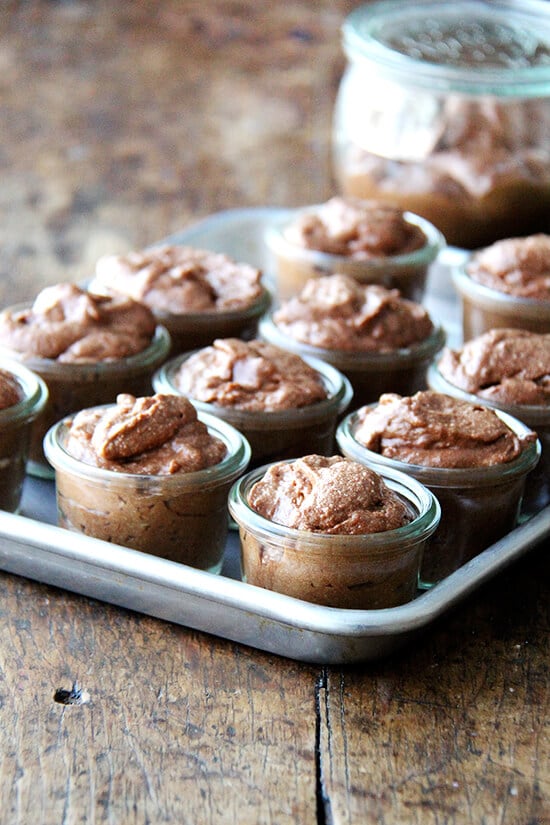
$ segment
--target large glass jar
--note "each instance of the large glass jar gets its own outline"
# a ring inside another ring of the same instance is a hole
[[[421,0],[410,5],[399,0],[385,0],[354,9],[343,24],[343,44],[348,60],[334,107],[334,164],[337,183],[344,194],[390,202],[426,218],[444,234],[449,244],[472,249],[487,245],[500,238],[550,231],[550,6],[547,0]]]

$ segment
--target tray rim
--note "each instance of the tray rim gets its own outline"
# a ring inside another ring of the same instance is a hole
[[[509,564],[550,535],[550,506],[547,506],[430,589],[403,605],[383,609],[365,610],[325,607],[261,588],[227,576],[200,570],[40,521],[27,515],[0,511],[0,570],[16,574],[25,566],[18,563],[17,552],[10,554],[3,542],[49,554],[65,562],[67,573],[81,565],[111,574],[115,573],[183,594],[190,594],[269,619],[288,626],[326,634],[361,637],[376,632],[386,634],[409,632],[428,624]],[[38,567],[33,574],[23,573],[27,577],[44,582]],[[61,576],[45,582],[55,585]],[[119,606],[130,606],[121,602]]]

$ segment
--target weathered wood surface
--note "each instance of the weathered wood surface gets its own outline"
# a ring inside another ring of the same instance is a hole
[[[348,669],[303,665],[0,573],[0,823],[10,825],[77,823],[190,823],[383,825],[545,825],[550,822],[548,707],[548,560],[542,547],[493,581],[404,650],[382,661]],[[0,7],[0,304],[29,298],[44,284],[87,277],[98,255],[148,244],[215,210],[241,206],[310,204],[330,196],[330,113],[343,61],[339,38],[339,24],[355,3],[302,0],[289,4],[232,0],[143,0],[133,3],[6,0]],[[78,682],[81,704],[59,704],[53,694],[69,690]]]
[[[323,736],[320,765],[330,813],[325,820],[345,824],[362,822],[401,825],[436,823],[507,823],[517,825],[541,825],[550,822],[550,793],[548,769],[550,762],[548,662],[549,646],[548,553],[542,547],[520,564],[505,572],[408,649],[384,662],[372,663],[364,668],[328,673],[321,704]]]

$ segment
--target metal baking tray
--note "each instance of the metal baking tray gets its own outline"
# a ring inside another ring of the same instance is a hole
[[[0,570],[11,573],[296,660],[313,663],[346,664],[375,660],[394,651],[497,573],[550,535],[550,505],[431,589],[403,606],[380,610],[347,610],[320,606],[255,587],[240,580],[238,533],[230,530],[222,573],[215,575],[57,527],[54,482],[27,477],[20,515],[0,512]],[[261,238],[267,222],[283,211],[279,209],[262,208],[223,211],[167,239],[171,242],[185,243],[225,252],[268,269]],[[459,321],[448,271],[449,264],[463,253],[452,249],[444,252],[430,276],[426,304],[433,316],[447,327],[449,341],[459,340]]]

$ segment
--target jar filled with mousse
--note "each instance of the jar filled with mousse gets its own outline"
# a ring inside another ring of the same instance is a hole
[[[462,307],[462,328],[464,341],[496,328],[519,328],[539,333],[550,333],[550,234],[537,233],[529,236],[505,238],[474,252],[460,265],[452,269],[452,281]]]
[[[54,474],[43,453],[43,438],[50,426],[68,414],[85,407],[114,401],[118,393],[124,391],[138,396],[150,393],[152,373],[169,356],[170,338],[166,329],[157,323],[151,310],[143,304],[128,297],[119,295],[106,296],[90,292],[72,283],[59,283],[42,289],[32,302],[6,307],[0,314],[0,353],[22,363],[43,379],[48,389],[48,402],[33,424],[28,469],[32,475],[50,478]]]
[[[337,273],[345,274],[364,284],[379,284],[389,288],[398,288],[404,297],[419,301],[424,296],[429,268],[445,245],[445,239],[438,229],[423,218],[381,201],[336,196],[323,203],[296,209],[274,221],[266,230],[265,241],[272,258],[272,267],[276,285],[276,298],[285,300],[300,292],[307,281],[312,278]]]
[[[439,524],[440,510],[437,500],[422,484],[402,474],[391,471],[380,473],[340,456],[306,455],[300,458],[264,466],[250,472],[234,484],[229,495],[229,510],[240,530],[242,576],[250,584],[306,601],[331,607],[351,609],[385,609],[410,601],[416,595],[418,574],[424,546]]]
[[[226,254],[184,245],[163,244],[123,255],[107,255],[98,260],[94,277],[88,287],[98,292],[122,293],[144,304],[152,310],[158,322],[168,330],[171,338],[171,355],[208,345],[216,338],[231,336],[249,338],[255,334],[258,320],[270,304],[270,295],[262,282],[262,272],[254,266],[233,259]]]
[[[412,476],[429,488],[437,497],[441,506],[441,523],[425,549],[420,576],[420,587],[428,588],[440,581],[502,537],[517,525],[527,477],[539,461],[541,449],[537,435],[522,422],[500,411],[433,391],[422,391],[409,398],[390,393],[381,396],[377,404],[365,406],[346,416],[337,429],[337,440],[343,454],[380,470],[395,469]]]
[[[198,412],[186,398],[158,394],[139,398],[121,393],[114,404],[85,409],[58,422],[47,432],[44,443],[45,452],[55,471],[56,493],[59,526],[106,541],[197,568],[217,573],[221,569],[228,528],[227,496],[232,483],[246,469],[250,455],[249,443],[233,427],[214,417]]]
[[[474,249],[505,237],[549,230],[550,221],[550,15],[545,0],[499,0],[487,4],[478,0],[423,0],[413,4],[384,0],[354,9],[343,24],[343,47],[348,60],[339,88],[334,111],[334,167],[339,186],[345,195],[386,201],[425,217],[442,232],[450,245]]]
[[[212,345],[170,359],[159,368],[152,379],[155,391],[187,396],[198,409],[223,419],[242,432],[250,444],[252,452],[251,465],[255,466],[279,459],[296,457],[311,452],[326,454],[332,452],[337,421],[347,408],[354,393],[347,378],[331,365],[319,359],[299,356],[261,340],[217,339]]]
[[[537,465],[527,476],[522,507],[523,517],[533,515],[550,503],[550,334],[540,334],[521,329],[496,328],[468,341],[457,349],[445,348],[440,356],[428,369],[428,382],[430,389],[461,399],[503,411],[521,421],[537,433],[541,444],[541,457]]]
[[[48,392],[46,385],[39,376],[17,362],[4,359],[0,360],[0,467],[1,471],[0,482],[0,509],[10,512],[17,512],[20,506],[32,431],[33,423],[42,412],[47,402]]]
[[[272,344],[289,350],[301,356],[318,358],[333,366],[348,378],[353,389],[353,402],[355,407],[374,401],[383,393],[391,391],[409,394],[426,387],[426,371],[433,358],[446,341],[443,328],[434,324],[427,311],[421,304],[402,297],[398,290],[389,290],[378,284],[362,284],[347,275],[334,274],[308,280],[299,294],[281,303],[277,309],[260,319],[259,335]]]

